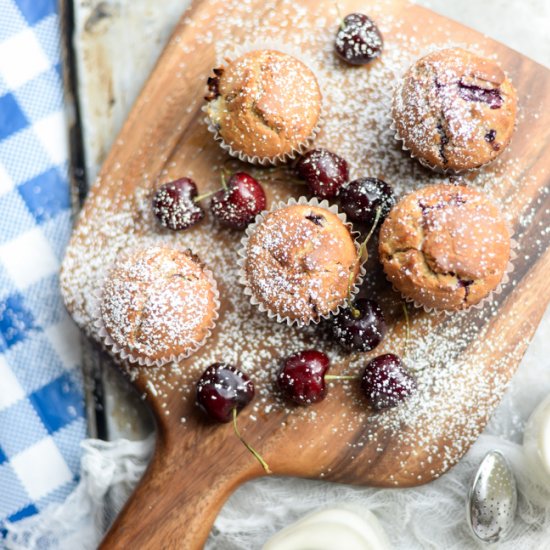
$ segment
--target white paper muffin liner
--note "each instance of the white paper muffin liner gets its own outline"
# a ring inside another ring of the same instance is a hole
[[[97,317],[93,323],[94,328],[102,346],[116,359],[131,366],[160,367],[170,363],[178,363],[189,357],[205,344],[211,335],[214,328],[219,317],[220,301],[219,292],[215,278],[210,270],[202,265],[202,271],[207,277],[211,284],[214,295],[214,310],[211,324],[208,328],[204,336],[200,341],[191,343],[190,348],[183,353],[167,355],[161,359],[155,360],[139,355],[135,355],[127,349],[121,346],[112,339],[104,323],[101,312],[101,305],[103,297],[103,286],[97,293]],[[124,256],[130,256],[141,248],[139,247],[124,253]],[[169,246],[181,252],[187,252],[187,249]],[[108,277],[114,266],[107,270]],[[115,263],[122,257],[119,254]],[[158,245],[162,247],[167,245]]]
[[[301,328],[313,324],[317,324],[339,313],[348,300],[346,298],[332,310],[326,314],[305,322],[301,320],[289,318],[271,310],[262,302],[257,299],[248,282],[245,265],[246,263],[248,242],[250,237],[264,220],[267,215],[276,210],[297,204],[323,208],[336,215],[349,228],[357,250],[360,248],[359,233],[352,230],[352,225],[348,222],[345,214],[339,212],[336,205],[332,205],[326,200],[320,201],[316,198],[308,199],[302,195],[299,199],[291,198],[287,201],[282,201],[272,206],[270,210],[264,211],[257,215],[254,222],[247,227],[245,235],[241,240],[241,246],[238,252],[239,258],[238,262],[239,268],[239,282],[244,288],[244,294],[248,296],[250,303],[261,311],[266,313],[269,318],[275,320],[279,323],[285,323],[289,326],[295,325]],[[350,288],[349,297],[353,298],[358,292],[362,284],[366,271],[364,265],[366,259],[361,261],[355,282]]]
[[[517,257],[515,250],[519,247],[518,243],[510,236],[510,257],[502,278],[497,287],[481,300],[478,303],[470,305],[466,308],[451,310],[441,309],[427,306],[402,293],[401,291],[392,284],[393,290],[401,296],[406,302],[411,304],[418,309],[422,309],[427,313],[443,313],[448,316],[473,309],[480,310],[491,302],[494,296],[501,294],[503,287],[507,285],[510,281],[511,274],[514,270],[514,261]]]
[[[235,45],[232,50],[224,52],[224,60],[230,60],[236,59],[249,52],[260,50],[275,50],[296,58],[309,68],[315,76],[321,93],[321,108],[318,120],[310,135],[302,142],[293,148],[289,152],[271,157],[252,156],[234,148],[223,139],[216,124],[212,122],[208,114],[208,102],[202,107],[202,111],[206,114],[205,121],[208,130],[220,146],[224,150],[231,156],[239,159],[240,161],[259,166],[274,166],[286,163],[297,158],[310,148],[320,132],[326,113],[323,106],[323,83],[318,71],[313,70],[314,63],[300,51],[277,41],[267,42],[257,42]],[[216,67],[225,64],[223,60],[216,60]]]
[[[406,152],[411,158],[416,160],[424,167],[429,169],[435,173],[447,176],[456,176],[471,173],[475,173],[496,161],[510,147],[517,128],[519,109],[519,98],[517,101],[517,107],[514,125],[514,131],[508,143],[497,156],[483,164],[470,168],[458,170],[448,168],[444,168],[432,164],[422,157],[415,155],[405,144],[404,138],[400,135],[395,121],[393,108],[396,95],[402,86],[404,74],[397,78],[391,95],[390,118],[390,129],[393,133],[394,139],[400,143],[402,150]],[[506,76],[513,86],[513,82],[509,74],[505,72]],[[425,54],[418,57],[417,61],[426,55]],[[468,47],[460,46],[467,50]]]

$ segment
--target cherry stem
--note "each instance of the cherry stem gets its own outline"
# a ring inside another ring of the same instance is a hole
[[[363,253],[366,249],[366,246],[377,226],[381,216],[382,208],[380,205],[379,207],[377,207],[375,215],[375,219],[366,237],[361,246],[363,247]]]
[[[344,19],[341,12],[339,4],[336,0],[334,3],[337,13],[337,17],[338,15],[340,29],[343,29],[344,27]]]
[[[227,158],[223,163],[221,168],[222,170],[225,174],[237,172],[238,170],[238,162],[230,158]]]
[[[236,408],[233,408],[232,412],[233,424],[234,431],[236,435],[241,442],[253,455],[258,461],[261,465],[267,474],[273,474],[268,465],[258,452],[249,444],[247,443],[241,435],[238,429],[237,422],[237,415],[238,413]]]
[[[357,376],[351,375],[326,375],[324,376],[325,380],[353,380],[357,379]]]
[[[194,203],[197,203],[215,194],[219,190],[215,190],[203,194],[196,197],[193,200]]]
[[[379,206],[376,210],[375,217],[374,221],[366,237],[361,244],[358,251],[357,260],[358,264],[362,262],[367,250],[367,245],[374,232],[375,229],[380,219],[381,215],[382,208]],[[353,272],[351,272],[349,277],[348,284],[348,304],[353,317],[357,319],[361,314],[359,310],[355,308],[351,300],[351,288],[353,276]]]
[[[410,337],[410,323],[407,305],[403,302],[402,306],[405,318],[406,325],[406,329],[405,342],[403,348],[403,355],[405,355]]]
[[[200,195],[194,198],[192,202],[197,203],[213,195],[221,190],[227,191],[227,187],[226,178],[228,171],[224,168],[222,168],[221,176],[221,185],[222,185],[221,189],[217,189]]]

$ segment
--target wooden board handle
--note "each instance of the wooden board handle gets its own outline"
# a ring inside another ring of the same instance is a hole
[[[143,478],[104,538],[99,548],[105,550],[136,548],[143,550],[166,548],[202,549],[216,516],[230,494],[243,482],[262,474],[261,468],[235,437],[220,437],[219,432],[209,431],[207,426],[204,442],[194,437],[183,453],[181,446],[172,445],[163,435],[157,435],[157,443],[152,460]]]

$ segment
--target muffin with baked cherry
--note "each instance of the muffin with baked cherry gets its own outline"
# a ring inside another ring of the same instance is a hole
[[[161,245],[138,249],[120,257],[107,276],[101,296],[100,309],[99,332],[106,346],[120,359],[142,365],[153,366],[182,360],[200,347],[211,333],[218,315],[219,299],[216,283],[212,275],[190,251],[184,251]]]
[[[434,52],[420,59],[407,71],[394,96],[392,114],[397,136],[408,151],[425,165],[437,171],[459,172],[480,167],[494,160],[505,150],[511,139],[515,126],[517,106],[517,95],[507,75],[495,62],[460,48],[451,48]]]
[[[362,268],[357,246],[348,226],[339,215],[336,208],[325,201],[320,204],[315,199],[298,203],[294,201],[279,206],[262,216],[254,225],[249,227],[241,251],[241,283],[245,285],[245,293],[250,296],[251,302],[280,322],[302,326],[317,322],[337,311],[350,295],[355,293],[362,274]]]
[[[479,303],[500,285],[509,265],[511,250],[511,239],[508,227],[500,208],[479,191],[471,187],[448,185],[431,185],[404,196],[391,211],[381,227],[379,239],[379,255],[387,278],[404,297],[415,302],[417,306],[450,312],[465,309]]]
[[[314,139],[319,129],[322,99],[320,88],[314,73],[301,61],[290,55],[274,50],[256,50],[247,53],[224,66],[214,69],[214,76],[208,79],[209,92],[204,109],[208,116],[209,128],[225,150],[244,161],[265,165],[284,161],[303,151]]]

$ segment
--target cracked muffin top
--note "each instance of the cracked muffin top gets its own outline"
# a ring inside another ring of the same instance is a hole
[[[235,151],[253,157],[273,159],[278,156],[290,154],[309,140],[318,124],[321,111],[321,93],[315,76],[305,64],[290,55],[270,50],[257,50],[244,55],[224,67],[214,69],[215,76],[208,79],[207,113],[223,141]]]
[[[256,299],[275,315],[303,324],[318,320],[333,311],[344,302],[358,275],[360,264],[355,243],[348,228],[337,215],[321,207],[295,204],[268,213],[251,234],[246,245],[246,258],[244,266],[248,285]]]
[[[431,185],[405,196],[390,212],[381,228],[379,242],[379,254],[386,275],[395,288],[406,297],[425,307],[450,311],[465,309],[479,302],[499,285],[506,270],[510,256],[510,237],[507,225],[500,209],[477,190],[465,186],[443,185]]]
[[[104,286],[101,304],[101,315],[106,330],[116,345],[132,357],[134,361],[144,360],[160,364],[174,357],[188,354],[201,344],[213,326],[216,315],[217,293],[214,281],[204,270],[198,259],[190,253],[163,246],[155,246],[135,251],[118,262],[108,275]]]
[[[410,152],[433,168],[440,170],[460,171],[479,167],[495,159],[506,147],[511,139],[515,124],[517,105],[516,92],[507,76],[495,62],[478,56],[460,48],[452,48],[434,52],[420,59],[408,70],[394,96],[392,113],[398,136]]]

